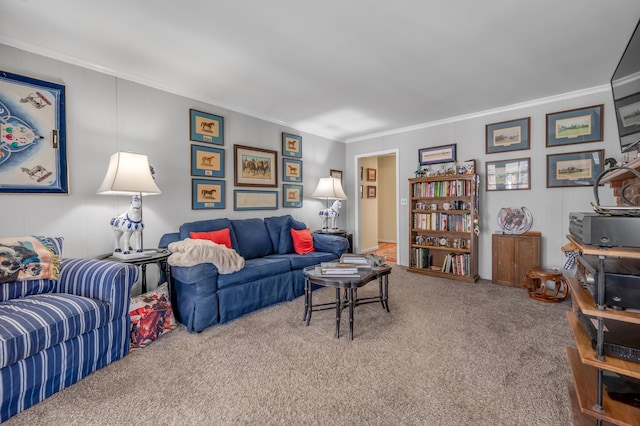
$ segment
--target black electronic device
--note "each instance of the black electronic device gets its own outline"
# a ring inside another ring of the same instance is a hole
[[[571,212],[569,218],[569,232],[583,244],[607,247],[640,248],[640,217],[624,216],[607,216],[596,213],[576,212]]]
[[[640,73],[640,21],[636,27],[621,58],[611,79],[611,86],[615,109],[621,149],[623,153],[637,148],[640,141],[640,124],[637,119],[638,109],[638,103],[640,99],[640,81],[637,77]]]
[[[613,372],[604,370],[603,373],[603,382],[608,395],[612,399],[640,408],[640,380],[635,378],[619,375]]]
[[[639,325],[622,321],[618,321],[607,318],[603,318],[604,326],[604,355],[635,362],[640,362],[640,342],[638,326]],[[597,318],[586,315],[579,310],[577,314],[583,327],[590,338],[592,347],[596,350],[597,340]]]
[[[640,309],[640,260],[624,258],[608,257],[603,261],[605,274],[604,295],[604,305],[608,306],[614,309]],[[598,295],[598,279],[599,259],[593,256],[579,256],[576,274],[579,283],[590,291],[597,303],[599,302]]]

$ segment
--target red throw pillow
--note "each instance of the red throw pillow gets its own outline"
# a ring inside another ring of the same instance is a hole
[[[230,232],[229,228],[225,228],[217,231],[201,232],[190,232],[190,237],[193,239],[203,239],[210,240],[218,244],[224,244],[227,248],[231,248]]]
[[[296,230],[292,228],[290,230],[293,241],[294,251],[298,254],[305,254],[310,253],[315,251],[313,240],[310,229]]]

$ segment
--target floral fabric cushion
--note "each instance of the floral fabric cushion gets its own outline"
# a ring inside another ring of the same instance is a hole
[[[171,304],[170,298],[168,292],[168,284],[164,283],[156,289],[141,295],[132,297],[129,311],[131,322],[131,347],[132,349],[145,347],[162,335],[170,331],[176,327],[176,323]]]

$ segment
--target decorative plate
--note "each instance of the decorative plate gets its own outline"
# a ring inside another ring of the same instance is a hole
[[[505,234],[522,234],[530,229],[533,221],[532,215],[528,209],[524,207],[519,208],[504,208],[500,209],[497,219],[499,225]]]

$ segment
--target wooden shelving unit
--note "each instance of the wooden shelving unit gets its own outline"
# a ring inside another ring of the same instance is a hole
[[[599,357],[596,351],[592,346],[590,339],[579,320],[575,311],[579,310],[585,314],[595,317],[605,318],[637,324],[640,333],[640,313],[622,311],[605,308],[599,309],[591,293],[580,285],[576,278],[569,278],[569,283],[572,296],[573,312],[567,312],[568,321],[578,349],[566,348],[574,382],[576,398],[581,412],[588,417],[595,418],[599,422],[606,422],[617,425],[625,425],[640,426],[640,409],[610,398],[603,386],[598,385],[598,376],[605,370],[631,377],[640,379],[640,363],[625,360],[613,357]],[[640,251],[616,248],[604,249],[594,246],[584,245],[570,236],[566,236],[579,250],[583,256],[597,256],[601,258],[609,256],[640,259]],[[603,409],[598,409],[598,405]]]
[[[470,282],[478,281],[478,238],[474,231],[474,219],[478,219],[478,195],[477,174],[462,175],[440,176],[409,179],[410,208],[409,219],[410,228],[409,245],[410,262],[408,270],[412,272]],[[451,204],[455,208],[445,209],[445,204]],[[435,205],[435,210],[430,206]]]

